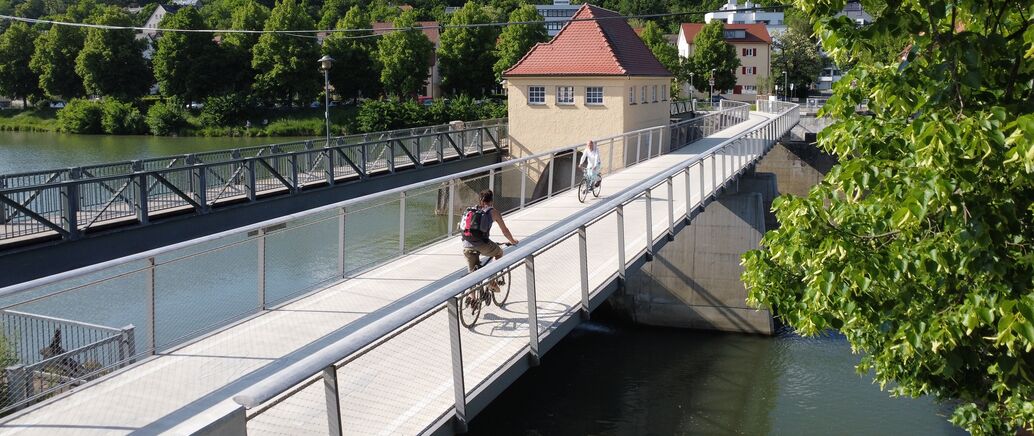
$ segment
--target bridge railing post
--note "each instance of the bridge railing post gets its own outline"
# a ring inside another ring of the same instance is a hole
[[[448,183],[447,217],[447,234],[450,238],[453,235],[455,222],[455,213],[456,179],[450,179]],[[523,198],[522,200],[522,206],[523,204]]]
[[[337,377],[337,368],[334,364],[328,366],[323,370],[322,375],[323,380],[328,423],[328,433],[333,436],[342,436],[342,427],[339,394],[339,389]]]
[[[587,242],[586,237],[586,226],[583,225],[578,228],[579,261],[581,296],[581,306],[580,310],[583,319],[588,320],[590,317],[590,301],[588,275]]]
[[[321,151],[324,163],[326,182],[328,186],[334,185],[335,181],[335,175],[334,156],[333,149],[328,146]]]
[[[69,174],[69,182],[61,187],[60,190],[64,205],[64,214],[63,218],[68,232],[66,239],[77,239],[79,235],[78,216],[80,205],[79,193],[80,189],[80,185],[76,180],[80,177],[81,171],[77,168],[73,168]]]
[[[346,227],[346,216],[347,212],[345,207],[340,208],[340,214],[338,218],[338,229],[337,233],[338,239],[338,277],[344,277],[346,270],[345,261],[346,235],[345,231]]]
[[[156,329],[156,257],[150,257],[147,259],[148,265],[145,279],[148,316],[148,345],[150,354],[156,354],[157,350]]]
[[[132,178],[136,184],[136,195],[137,219],[140,224],[147,224],[149,221],[149,216],[148,197],[149,193],[148,184],[148,178],[146,173],[141,172],[141,173]],[[134,163],[135,167],[139,165],[138,163]]]
[[[399,231],[399,254],[405,254],[406,225],[406,192],[400,192],[400,200]]]
[[[685,215],[686,225],[688,225],[690,220],[690,214],[693,207],[691,200],[691,171],[692,165],[685,167],[684,177],[685,191]]]
[[[647,188],[645,192],[646,220],[646,254],[647,252],[646,261],[652,261],[654,256],[653,243],[654,239],[653,236],[652,203],[652,188]]]
[[[711,166],[712,180],[710,197],[714,198],[717,196],[718,182],[717,161],[717,157],[715,152],[710,155]]]
[[[525,208],[526,200],[527,180],[529,176],[529,170],[530,161],[526,161],[520,164],[521,168],[521,174],[520,197],[519,208],[521,209]]]
[[[573,190],[576,189],[576,175],[578,163],[578,147],[573,147],[571,151],[571,175],[569,188]]]
[[[467,431],[466,404],[463,359],[461,336],[461,328],[458,297],[448,299],[447,308],[449,323],[449,331],[452,371],[452,377],[454,389],[454,403],[457,431],[462,433]]]
[[[623,281],[626,275],[625,247],[624,234],[624,205],[618,205],[616,209],[618,256],[618,268],[619,278]]]
[[[495,191],[495,168],[491,168],[490,170],[489,168],[488,183],[488,189]]]
[[[524,261],[526,272],[526,284],[528,307],[528,315],[530,362],[531,366],[536,366],[540,363],[539,342],[539,336],[537,318],[537,303],[535,273],[534,255],[528,255]]]
[[[257,286],[258,310],[266,310],[266,231],[260,228],[257,232],[258,239],[256,243],[257,249]]]
[[[667,181],[668,213],[668,232],[667,236],[669,241],[674,241],[674,203],[673,178],[668,176]],[[686,206],[688,209],[688,202]]]
[[[248,200],[252,201],[256,200],[257,183],[256,170],[256,160],[254,158],[247,160],[247,194]]]
[[[553,188],[556,158],[555,153],[551,153],[549,159],[548,166],[549,170],[548,179],[547,194],[547,198],[551,198],[553,193]]]

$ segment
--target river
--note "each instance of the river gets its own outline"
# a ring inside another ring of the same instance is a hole
[[[964,434],[945,420],[951,410],[928,399],[889,398],[868,376],[858,376],[852,367],[859,361],[841,335],[805,339],[785,330],[773,338],[633,326],[604,310],[594,313],[594,320],[579,326],[542,360],[542,365],[528,372],[471,423],[471,435],[701,434]],[[255,284],[254,244],[246,244],[217,252],[202,261],[169,264],[158,271],[156,297],[160,310],[193,315],[159,319],[158,344],[171,344],[198,333],[197,328],[233,318],[253,305]],[[0,132],[0,174],[284,142],[294,138],[179,138],[136,136],[94,136]],[[267,273],[269,301],[283,301],[315,284],[312,277],[327,277],[336,271],[335,237],[336,219],[312,224],[291,238],[269,238],[270,253],[277,253]],[[27,311],[111,325],[147,325],[142,276],[137,274],[88,292],[78,292],[15,307]],[[392,254],[397,244],[397,205],[383,205],[349,217],[346,246],[362,248],[363,258],[346,256],[349,269]],[[412,230],[415,239],[430,238],[444,231],[444,221],[432,214],[434,198],[413,198],[408,206],[414,210]],[[196,268],[211,268],[186,296],[176,278]],[[117,297],[119,309],[108,303]]]

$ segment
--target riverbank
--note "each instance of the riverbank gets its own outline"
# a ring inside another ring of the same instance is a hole
[[[174,136],[219,137],[272,137],[295,136],[324,136],[325,132],[324,108],[276,108],[266,110],[249,117],[245,123],[229,126],[202,126],[199,114],[190,113],[187,117],[188,127],[179,130]],[[58,133],[57,109],[45,108],[24,110],[14,109],[0,110],[0,131]],[[332,134],[337,135],[351,133],[350,127],[353,123],[357,110],[354,106],[332,107],[330,113]]]

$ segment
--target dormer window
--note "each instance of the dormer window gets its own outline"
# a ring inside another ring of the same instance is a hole
[[[724,30],[724,35],[725,39],[746,39],[746,34],[745,30],[734,29],[732,30]]]

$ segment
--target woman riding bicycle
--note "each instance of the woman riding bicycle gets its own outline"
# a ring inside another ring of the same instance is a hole
[[[583,153],[579,164],[582,168],[584,172],[586,180],[592,182],[591,184],[586,184],[586,189],[590,189],[600,184],[600,173],[601,165],[599,153],[597,148],[591,139],[586,145],[586,149]]]

